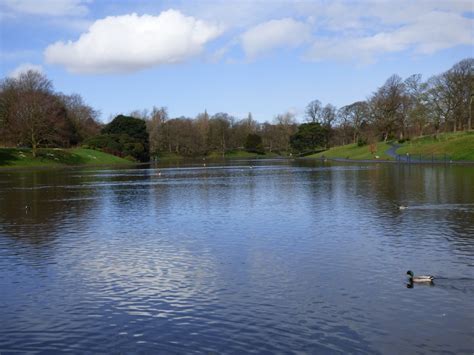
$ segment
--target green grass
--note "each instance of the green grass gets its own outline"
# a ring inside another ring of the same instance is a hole
[[[279,156],[275,153],[269,153],[259,154],[242,150],[232,150],[234,151],[229,151],[225,153],[225,158],[230,159],[255,159],[274,158]],[[222,157],[222,155],[216,152],[217,153],[212,153],[208,156],[211,158],[212,157],[218,158]]]
[[[0,148],[0,168],[9,167],[37,167],[50,166],[55,167],[81,165],[101,165],[124,164],[132,164],[128,160],[105,153],[91,149],[77,148],[70,149],[44,148],[38,150],[36,158],[32,156],[31,149],[23,148]]]
[[[470,132],[445,133],[438,135],[438,139],[435,139],[434,136],[426,136],[415,139],[405,143],[397,151],[398,154],[404,154],[408,153],[413,156],[421,155],[422,157],[429,158],[433,157],[438,159],[446,156],[451,160],[469,160],[474,161],[474,131],[468,131]]]
[[[269,153],[261,154],[253,153],[242,150],[233,150],[225,153],[224,159],[256,159],[275,158],[280,156],[275,153]],[[177,160],[187,158],[183,156],[173,153],[161,153],[158,157],[159,160]],[[220,152],[214,151],[210,153],[204,158],[211,159],[222,159],[222,153]],[[193,158],[203,158],[202,156]],[[190,157],[191,159],[194,157]]]
[[[307,156],[307,158],[320,158],[324,157],[329,158],[340,158],[356,160],[390,160],[392,159],[384,153],[391,147],[387,143],[383,142],[376,143],[376,151],[374,155],[370,151],[370,147],[371,146],[367,145],[360,147],[356,144],[352,144],[341,146],[331,148],[328,150]],[[377,159],[376,156],[380,157]]]

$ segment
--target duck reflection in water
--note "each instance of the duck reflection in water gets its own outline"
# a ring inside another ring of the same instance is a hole
[[[415,282],[414,283],[412,279],[409,279],[408,283],[406,285],[407,288],[414,288],[415,283],[418,286],[427,286],[431,287],[435,286],[434,281],[421,283]]]

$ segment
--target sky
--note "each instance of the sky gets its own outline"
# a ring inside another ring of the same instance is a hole
[[[194,117],[205,110],[210,114],[226,112],[240,119],[251,113],[258,122],[271,121],[278,114],[291,111],[302,122],[306,105],[314,99],[340,107],[359,100],[365,100],[393,73],[405,78],[413,74],[422,74],[424,79],[443,72],[462,59],[474,56],[474,2],[461,0],[338,1],[230,0],[121,0],[0,0],[0,78],[14,77],[29,69],[41,71],[53,82],[55,90],[66,94],[79,93],[89,105],[101,112],[100,121],[107,122],[118,113],[127,114],[134,110],[150,109],[154,106],[166,106],[171,117]]]

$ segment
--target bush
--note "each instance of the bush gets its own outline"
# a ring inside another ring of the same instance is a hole
[[[364,146],[368,144],[368,142],[366,138],[359,138],[357,142],[357,146],[360,147]]]
[[[90,146],[104,151],[113,152],[113,154],[123,157],[126,156],[130,156],[139,161],[149,161],[149,147],[148,134],[146,130],[146,124],[143,120],[127,116],[119,115],[102,129],[101,135],[89,139],[84,143]]]
[[[120,157],[131,156],[134,160],[145,161],[149,159],[147,148],[144,143],[126,134],[102,134],[88,139],[84,142],[84,146],[94,149],[100,150],[107,153],[115,155]]]
[[[246,151],[259,154],[264,154],[264,149],[261,136],[257,134],[249,134],[246,139],[245,144],[244,146]]]
[[[317,122],[311,122],[302,124],[298,127],[298,131],[290,137],[290,145],[294,151],[300,153],[312,151],[321,147],[327,147],[328,143],[327,139],[328,135],[328,129]]]

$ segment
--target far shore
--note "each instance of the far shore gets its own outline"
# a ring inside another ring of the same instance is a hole
[[[120,167],[144,165],[156,163],[169,163],[181,161],[200,161],[203,165],[207,162],[226,160],[257,160],[282,159],[315,160],[348,163],[387,163],[410,164],[445,164],[470,165],[474,164],[474,131],[453,133],[443,133],[437,137],[429,136],[421,137],[400,143],[396,141],[383,142],[367,145],[350,144],[319,151],[316,153],[303,156],[288,153],[280,154],[273,152],[254,152],[242,150],[233,150],[225,153],[213,152],[205,156],[188,157],[180,155],[167,153],[153,158],[148,162],[139,162],[119,157],[97,150],[82,148],[61,149],[57,148],[43,148],[39,150],[37,156],[33,156],[30,148],[0,148],[0,171],[6,171],[20,169],[24,170],[96,167]]]

